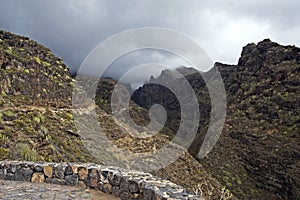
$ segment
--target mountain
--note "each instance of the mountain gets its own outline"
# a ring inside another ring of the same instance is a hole
[[[175,144],[169,142],[172,130],[166,127],[160,133],[153,136],[140,139],[131,135],[135,131],[125,124],[116,120],[111,111],[110,104],[110,98],[116,84],[115,80],[103,78],[95,81],[93,77],[82,76],[72,77],[67,66],[63,63],[62,59],[55,56],[49,49],[27,37],[20,36],[4,31],[0,31],[0,151],[0,160],[18,160],[64,162],[91,162],[104,165],[109,164],[112,160],[120,166],[125,168],[132,164],[132,158],[121,160],[118,153],[113,151],[92,151],[98,148],[99,144],[95,144],[86,137],[90,133],[80,133],[81,128],[87,128],[91,131],[92,125],[90,119],[93,115],[93,103],[90,94],[81,87],[74,88],[78,79],[83,78],[87,80],[84,84],[97,84],[95,113],[98,122],[109,141],[120,149],[137,153],[145,153],[154,151],[168,144],[174,151],[181,152],[179,159],[167,166],[151,173],[170,180],[185,187],[191,192],[200,183],[198,190],[205,198],[216,198],[230,194],[217,180],[210,175],[198,161],[189,154],[187,150]],[[144,125],[150,121],[147,110],[130,101],[130,115],[137,124]],[[84,94],[86,98],[82,99],[72,99],[72,92]],[[76,124],[75,116],[84,116],[81,124]],[[147,162],[155,165],[149,156]],[[149,134],[147,130],[143,130],[143,134]],[[129,86],[123,86],[121,92]]]
[[[191,85],[198,99],[201,116],[197,135],[189,148],[189,152],[222,184],[231,190],[235,196],[241,199],[300,199],[300,175],[299,171],[300,161],[300,63],[300,49],[294,46],[284,46],[266,39],[256,44],[249,44],[243,48],[242,53],[237,65],[228,65],[220,63],[216,63],[213,69],[205,73],[195,72],[188,68],[182,68],[178,70]],[[210,153],[204,158],[197,157],[201,145],[207,131],[211,113],[210,97],[205,83],[202,77],[210,77],[217,68],[222,76],[225,87],[227,102],[227,115],[222,133],[216,145]],[[165,106],[168,117],[165,127],[172,130],[171,136],[176,134],[181,117],[180,106],[176,97],[172,92],[163,86],[154,84],[171,78],[169,71],[164,71],[160,76],[136,90],[132,96],[132,101],[148,110],[153,104],[160,103]],[[173,83],[180,84],[181,78],[174,78]]]
[[[67,67],[63,62],[61,58],[56,57],[49,49],[26,37],[20,36],[4,31],[0,31],[0,89],[1,93],[0,98],[0,159],[42,161],[78,161],[87,162],[94,159],[85,148],[75,130],[71,108],[72,86],[74,82]]]

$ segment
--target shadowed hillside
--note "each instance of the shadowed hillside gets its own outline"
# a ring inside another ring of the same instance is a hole
[[[179,70],[185,77],[193,87],[198,98],[201,117],[198,133],[188,151],[216,178],[225,185],[238,197],[242,199],[300,199],[300,176],[299,171],[300,159],[300,92],[300,49],[294,46],[283,46],[267,39],[257,44],[248,44],[243,49],[238,65],[227,65],[216,62],[215,66],[220,72],[224,82],[227,98],[227,116],[222,134],[216,146],[205,158],[200,160],[197,156],[207,130],[211,108],[209,94],[200,73],[184,73],[185,68]],[[169,117],[166,126],[175,133],[180,119],[180,108],[173,94],[162,86],[147,84],[135,91],[132,99],[135,103],[147,109],[153,104],[162,101],[166,107]],[[168,79],[168,73],[164,72],[157,79]],[[203,75],[209,77],[212,70]]]

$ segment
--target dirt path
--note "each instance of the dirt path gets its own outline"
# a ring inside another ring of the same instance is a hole
[[[0,180],[0,199],[7,200],[20,200],[27,199],[36,200],[40,199],[53,200],[58,200],[62,199],[67,200],[71,200],[75,199],[82,200],[119,200],[119,198],[114,197],[111,195],[106,194],[99,191],[87,189],[80,187],[76,187],[56,185],[41,183],[18,182],[16,181],[6,181]]]

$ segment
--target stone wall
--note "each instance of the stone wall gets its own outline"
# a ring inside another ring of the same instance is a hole
[[[151,175],[151,174],[142,172],[125,170],[117,167],[110,167],[93,164],[57,163],[39,163],[27,162],[3,161],[0,164],[0,179],[18,181],[41,182],[64,185],[81,186],[103,191],[103,192],[108,193],[125,200],[133,199],[156,200],[165,200],[170,199],[174,200],[178,199],[195,200],[200,200],[201,198],[186,192],[184,188],[171,182]]]

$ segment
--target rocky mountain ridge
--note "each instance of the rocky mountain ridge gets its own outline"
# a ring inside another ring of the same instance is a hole
[[[206,133],[211,111],[209,94],[200,73],[188,73],[185,77],[193,88],[198,98],[202,118],[199,124],[198,134],[189,148],[189,152],[216,178],[230,189],[239,199],[300,199],[300,176],[299,172],[300,156],[300,117],[300,92],[300,49],[294,46],[283,46],[267,39],[257,44],[251,43],[244,47],[241,56],[237,65],[228,65],[220,63],[216,63],[214,68],[203,75],[209,77],[213,70],[218,69],[221,74],[225,86],[227,102],[227,116],[222,134],[213,150],[203,159],[196,158]],[[180,117],[180,108],[175,96],[160,85],[146,84],[133,93],[132,99],[135,103],[147,109],[154,103],[163,102],[167,110],[169,119],[165,126],[176,133]],[[169,77],[168,73],[164,72],[156,79],[165,79]]]

